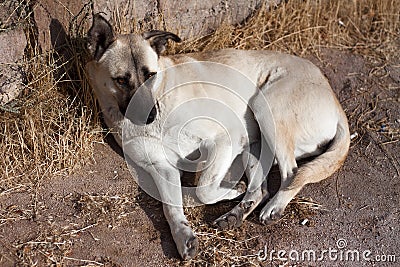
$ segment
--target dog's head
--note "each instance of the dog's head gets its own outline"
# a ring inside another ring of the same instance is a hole
[[[108,21],[97,13],[93,18],[93,23],[88,33],[88,45],[89,51],[93,59],[87,66],[90,80],[98,98],[108,98],[103,100],[111,104],[113,101],[117,103],[120,111],[124,113],[132,96],[142,84],[156,74],[159,70],[158,61],[169,39],[180,43],[181,39],[173,33],[162,31],[152,31],[144,33],[141,35],[137,34],[117,35]]]

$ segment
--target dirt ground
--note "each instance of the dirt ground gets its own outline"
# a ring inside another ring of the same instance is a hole
[[[9,192],[1,192],[0,197],[0,266],[20,266],[27,263],[32,266],[234,266],[328,266],[400,266],[400,231],[399,227],[400,209],[399,155],[400,149],[398,142],[388,142],[392,136],[398,134],[400,126],[399,92],[400,80],[400,62],[390,62],[383,66],[375,66],[361,56],[336,50],[323,50],[318,58],[311,58],[324,72],[338,96],[349,118],[353,137],[350,152],[342,169],[331,177],[320,183],[306,186],[298,195],[306,199],[303,204],[300,198],[288,208],[285,217],[274,226],[263,226],[258,221],[259,209],[238,229],[220,233],[211,226],[212,221],[236,203],[224,203],[203,208],[187,209],[188,217],[199,236],[200,250],[197,258],[189,262],[181,262],[162,212],[161,205],[139,189],[128,171],[121,153],[111,140],[103,144],[96,144],[94,161],[71,175],[60,175],[42,180],[36,188],[21,187]],[[306,258],[311,250],[316,252],[316,258]],[[310,199],[320,205],[311,206]],[[278,174],[274,170],[271,179]]]

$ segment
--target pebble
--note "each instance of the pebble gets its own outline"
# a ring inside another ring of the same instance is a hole
[[[304,225],[302,226],[306,225],[309,220],[308,219],[304,219],[301,223],[301,225]]]

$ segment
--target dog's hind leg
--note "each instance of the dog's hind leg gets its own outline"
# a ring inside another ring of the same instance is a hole
[[[348,152],[350,140],[349,136],[349,132],[346,119],[344,113],[343,113],[340,121],[338,122],[336,135],[332,141],[330,147],[323,153],[311,161],[301,166],[297,170],[297,165],[294,156],[294,151],[289,146],[285,146],[289,150],[283,151],[279,149],[279,144],[285,147],[282,142],[277,144],[277,151],[276,156],[281,174],[281,187],[274,197],[265,205],[260,214],[260,221],[265,224],[270,224],[281,218],[285,209],[288,204],[304,186],[309,183],[315,183],[327,178],[335,172],[343,163]]]
[[[297,163],[295,159],[294,151],[293,146],[291,146],[288,141],[285,145],[276,148],[276,157],[279,168],[280,169],[281,181],[280,189],[278,191],[262,210],[260,216],[260,221],[265,224],[269,224],[279,219],[282,215],[284,210],[292,198],[300,191],[304,184],[294,187],[292,187],[293,181],[297,179],[304,179],[304,177],[296,177],[297,169]]]
[[[263,201],[268,198],[268,191],[263,189],[267,186],[264,185],[266,182],[265,178],[267,175],[269,170],[268,161],[264,160],[260,163],[260,157],[261,147],[259,142],[258,142],[251,145],[250,151],[243,152],[242,157],[248,182],[248,188],[242,201],[231,210],[214,221],[214,225],[215,225],[222,229],[231,229],[240,226],[250,213]],[[271,153],[269,156],[273,156]]]

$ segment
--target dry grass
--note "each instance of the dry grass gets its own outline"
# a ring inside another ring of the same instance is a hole
[[[0,109],[0,160],[0,196],[22,189],[34,189],[43,178],[62,172],[69,172],[87,162],[93,152],[93,142],[102,140],[98,108],[85,77],[83,66],[87,58],[84,46],[85,27],[77,26],[69,33],[73,40],[66,48],[74,56],[67,62],[60,66],[52,53],[38,53],[27,62],[29,80],[24,97]],[[400,26],[400,1],[394,0],[331,1],[327,0],[291,0],[275,8],[263,7],[243,24],[235,27],[227,25],[222,26],[210,35],[173,45],[169,52],[174,53],[205,51],[231,47],[243,49],[268,49],[281,51],[302,56],[311,54],[318,57],[322,48],[334,48],[359,54],[367,58],[370,62],[381,66],[390,61],[399,62]],[[252,248],[258,237],[249,237],[239,229],[233,231],[221,232],[213,230],[195,215],[202,209],[187,210],[194,227],[199,236],[201,251],[196,259],[185,264],[189,265],[208,266],[252,265],[257,263]],[[19,248],[21,261],[29,265],[37,254],[43,254],[52,262],[63,262],[70,249],[68,238],[76,233],[72,231],[65,234],[61,239],[57,239],[58,233],[44,232],[42,237],[38,237],[38,243],[25,243]],[[85,203],[82,207],[86,214],[99,213],[106,219],[117,217],[131,211],[123,209],[120,213],[115,211],[115,207],[121,203],[106,196],[79,195],[76,199],[76,204]],[[297,199],[292,203],[285,218],[290,220],[306,218],[312,213],[310,207],[317,204]],[[387,122],[369,121],[365,118],[356,127],[368,128],[373,131],[379,131],[382,124],[389,125],[385,134],[390,142],[397,142],[399,138],[399,130]],[[123,33],[125,29],[135,27],[134,22],[124,21],[123,11],[116,10],[114,25]],[[22,217],[26,219],[34,216],[34,210],[27,213],[21,212],[16,216],[13,210],[2,214],[2,220]],[[89,10],[83,10],[79,23],[75,25],[87,25]],[[56,73],[66,65],[69,72],[60,78]],[[122,204],[130,203],[133,198],[129,196]],[[97,264],[89,262],[84,263],[80,264]]]
[[[281,51],[297,55],[313,54],[318,55],[321,48],[334,48],[351,51],[380,60],[388,60],[394,57],[399,57],[398,51],[399,39],[399,19],[400,2],[392,0],[369,0],[357,1],[335,0],[292,0],[275,8],[262,7],[257,13],[241,26],[236,27],[228,25],[222,26],[214,33],[208,36],[189,41],[174,47],[173,52],[184,52],[205,51],[231,47],[241,49],[267,49]]]
[[[84,33],[82,28],[71,33],[71,40],[65,49],[73,56],[67,61],[62,61],[54,51],[40,53],[35,47],[31,47],[33,56],[23,66],[27,72],[29,81],[21,98],[2,107],[0,118],[0,152],[3,156],[0,160],[0,170],[2,174],[0,182],[0,195],[20,186],[34,187],[41,178],[62,172],[69,172],[86,162],[92,156],[92,145],[95,140],[101,141],[100,126],[97,106],[90,89],[86,82],[83,63],[86,59],[85,45],[82,37]]]

